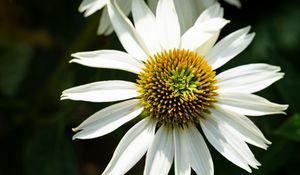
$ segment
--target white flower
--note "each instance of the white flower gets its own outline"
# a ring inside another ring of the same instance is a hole
[[[217,0],[174,0],[175,6],[180,22],[182,32],[192,26],[199,15],[202,12],[207,8],[214,4]],[[102,14],[100,19],[100,23],[96,34],[103,35],[101,34],[108,35],[113,32],[113,28],[109,19],[108,13],[106,5],[110,0],[83,0],[79,7],[79,11],[84,13],[85,17],[89,16],[99,10],[103,9]],[[126,16],[130,13],[130,7],[132,0],[117,0],[118,5]],[[153,12],[156,11],[156,8],[158,0],[147,0],[148,3]],[[237,7],[241,7],[240,0],[224,0],[227,2]]]
[[[124,174],[134,166],[147,151],[144,174],[168,174],[174,159],[175,175],[191,174],[191,168],[198,174],[210,175],[214,174],[213,162],[210,153],[202,136],[196,126],[199,126],[212,146],[226,158],[233,163],[249,172],[260,165],[248,147],[247,143],[266,149],[270,143],[252,121],[245,116],[258,116],[277,113],[281,114],[287,109],[287,105],[276,104],[254,94],[256,92],[265,88],[283,77],[279,67],[266,64],[250,64],[230,69],[216,75],[215,71],[245,49],[252,41],[254,34],[249,34],[250,27],[243,28],[232,33],[215,44],[215,36],[228,21],[219,17],[219,12],[223,10],[217,3],[201,14],[194,25],[181,34],[179,20],[172,0],[159,0],[155,16],[143,1],[133,0],[132,9],[134,25],[122,12],[114,1],[108,3],[108,11],[114,28],[122,44],[127,52],[112,50],[102,50],[76,53],[71,56],[76,58],[70,61],[91,67],[117,69],[128,71],[139,75],[136,83],[119,80],[102,81],[71,88],[64,91],[61,98],[94,102],[107,102],[122,101],[101,110],[91,116],[73,130],[79,132],[74,135],[73,139],[88,139],[102,136],[113,131],[125,123],[135,118],[144,111],[146,116],[126,133],[117,147],[109,164],[102,174]]]

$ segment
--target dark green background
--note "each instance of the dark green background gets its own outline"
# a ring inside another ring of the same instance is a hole
[[[115,148],[120,139],[135,122],[126,124],[114,132],[103,137],[89,140],[70,140],[73,134],[71,128],[76,126],[91,114],[111,103],[96,103],[65,101],[59,100],[62,90],[82,84],[100,80],[119,79],[134,80],[134,75],[123,71],[96,69],[68,63],[71,53],[82,51],[101,49],[122,49],[115,35],[107,37],[95,36],[100,14],[99,12],[86,19],[77,10],[80,0],[0,0],[0,175],[88,175],[101,174],[110,159]],[[256,36],[252,44],[241,54],[221,69],[221,71],[241,64],[262,62],[281,66],[282,71],[286,73],[284,78],[268,88],[258,93],[272,101],[290,105],[286,115],[277,115],[257,117],[252,118],[269,140],[273,143],[267,151],[251,146],[252,150],[262,165],[259,170],[254,170],[253,174],[273,175],[294,175],[299,174],[300,156],[300,92],[300,71],[299,67],[300,43],[300,5],[297,0],[274,1],[270,0],[244,0],[242,9],[238,9],[222,2],[225,9],[225,17],[231,20],[230,24],[226,26],[222,32],[221,37],[237,29],[250,25]],[[229,162],[218,153],[209,145],[213,158],[216,175],[236,175],[248,173]],[[127,174],[141,174],[144,166],[143,159]]]

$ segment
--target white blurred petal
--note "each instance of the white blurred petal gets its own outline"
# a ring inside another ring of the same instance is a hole
[[[158,0],[147,0],[147,3],[152,12],[155,13],[156,12],[156,8],[158,3]]]
[[[79,86],[68,89],[62,92],[61,99],[62,100],[66,99],[75,100],[79,100],[93,102],[110,102],[123,100],[133,98],[138,96],[139,94],[135,85],[135,83],[119,80],[112,80],[108,81],[104,81],[96,82]]]
[[[120,127],[120,126],[136,117],[143,111],[143,108],[140,104],[138,99],[132,99],[134,100],[130,100],[118,103],[105,108],[97,112],[88,118],[84,121],[77,127],[72,130],[75,131],[80,131],[74,135],[72,139],[88,139],[102,136],[111,132]]]
[[[153,123],[149,117],[147,117],[138,123],[129,130],[124,136],[118,145],[109,164],[108,165],[102,175],[119,174],[126,174],[126,172],[134,166],[142,157],[146,152],[154,137],[155,127],[155,123]]]
[[[184,135],[183,139],[188,151],[188,156],[189,162],[194,171],[198,174],[209,175],[213,175],[214,173],[212,158],[209,151],[203,138],[195,126],[190,125],[186,128],[184,128]]]
[[[135,73],[137,74],[142,71],[143,64],[138,61],[128,54],[127,53],[115,50],[97,50],[99,51],[81,52],[75,53],[70,56],[75,57],[75,59],[73,59],[69,62],[74,62],[80,64],[91,67],[101,68],[116,69],[123,70]]]
[[[209,64],[211,65],[214,70],[220,67],[229,61],[241,52],[250,44],[254,37],[254,34],[248,34],[250,27],[245,27],[230,34],[224,38],[220,41],[205,54],[205,58],[207,59]]]
[[[101,9],[106,5],[109,0],[83,0],[79,7],[79,12],[84,12],[85,10],[84,16],[86,17],[92,14]]]
[[[149,51],[153,54],[154,54],[161,51],[161,48],[159,40],[157,31],[157,27],[155,17],[152,12],[145,3],[144,1],[138,0],[133,0],[132,7],[132,12],[135,26],[137,31],[143,39]]]
[[[258,116],[272,114],[285,114],[284,110],[286,110],[288,106],[289,105],[284,105],[273,103],[263,98],[253,94],[243,93],[236,93],[232,92],[232,93],[227,92],[229,93],[224,92],[215,97],[218,101],[218,104],[225,108],[243,115],[254,116]]]
[[[174,161],[175,175],[190,175],[191,173],[191,168],[188,161],[188,147],[184,139],[185,136],[182,129],[180,128],[173,130],[174,148],[175,154]]]
[[[285,75],[282,73],[277,73],[280,69],[280,67],[268,65],[269,64],[249,64],[247,65],[239,66],[225,71],[217,75],[216,78],[218,80],[218,84],[219,88],[218,91],[221,93],[229,92],[244,93],[253,93],[262,90],[283,77]]]
[[[208,20],[193,26],[186,31],[183,35],[181,39],[182,40],[181,44],[181,48],[189,49],[191,50],[195,50],[200,47],[211,38],[225,26],[229,21],[226,20],[222,18],[213,18],[209,20]]]
[[[142,39],[134,27],[129,19],[124,14],[120,9],[117,4],[113,3],[116,1],[112,1],[112,3],[109,1],[107,5],[108,9],[109,16],[116,33],[120,41],[127,52],[131,55],[137,59],[144,61],[147,59],[150,54]]]
[[[182,34],[189,28],[193,25],[199,15],[199,14],[201,12],[197,11],[196,4],[195,0],[189,0],[188,4],[185,0],[174,0],[174,2],[178,17],[180,24],[180,30]]]
[[[174,0],[159,0],[156,11],[156,19],[158,30],[160,41],[163,48],[163,49],[168,50],[174,48],[178,48],[180,44],[180,25],[178,19],[178,18],[173,1]]]
[[[230,4],[235,6],[239,8],[241,8],[241,4],[240,0],[223,0]]]
[[[97,34],[100,35],[105,34],[109,35],[113,30],[112,24],[111,24],[108,13],[107,8],[108,7],[104,7],[102,12],[101,15],[99,25],[97,30]]]
[[[158,130],[152,143],[147,153],[146,160],[145,168],[144,170],[144,174],[151,175],[167,175],[171,167],[174,155],[173,138],[173,134],[171,130],[166,128],[163,127],[165,126],[161,126]]]
[[[201,13],[201,14],[197,19],[195,23],[195,25],[196,25],[205,21],[210,20],[210,19],[220,17],[218,18],[223,18],[224,13],[224,9],[221,7],[219,3],[216,3],[212,5]]]

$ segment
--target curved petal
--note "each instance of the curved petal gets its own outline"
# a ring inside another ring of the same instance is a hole
[[[111,132],[120,127],[120,126],[136,117],[143,111],[143,107],[140,104],[138,99],[132,99],[134,100],[130,100],[115,104],[105,108],[97,112],[88,118],[84,121],[77,127],[73,129],[73,131],[77,131],[81,130],[80,132],[76,133],[73,137],[73,139],[88,139],[102,136]]]
[[[195,126],[190,125],[186,128],[184,128],[184,134],[183,139],[185,144],[186,144],[188,152],[188,157],[190,164],[193,169],[198,174],[209,175],[213,175],[214,171],[212,159],[209,151],[203,138]]]
[[[114,0],[112,0],[112,2],[109,1],[107,5],[108,9],[109,16],[116,33],[120,41],[127,52],[131,55],[137,59],[144,61],[150,56],[150,53],[144,43],[142,39],[135,29],[130,20],[124,14],[117,5]]]
[[[144,174],[151,175],[167,175],[171,167],[174,155],[173,138],[171,129],[167,129],[162,126],[158,129],[152,144],[147,152],[146,161],[144,172]]]
[[[214,115],[211,116],[213,120],[214,120],[219,123],[221,123],[223,128],[224,127],[228,129],[226,130],[233,130],[233,132],[237,133],[241,139],[242,139],[246,142],[261,148],[265,149],[269,148],[267,144],[271,144],[271,142],[266,139],[263,134],[255,125],[251,120],[244,116],[236,113],[232,111],[227,110],[218,105],[216,105],[215,109],[211,109],[211,111]]]
[[[226,92],[228,93],[223,93],[219,94],[216,98],[218,101],[218,105],[220,105],[225,108],[243,115],[254,116],[258,116],[272,114],[285,114],[284,110],[288,109],[288,105],[282,105],[274,103],[271,102],[263,98],[253,94],[243,93],[230,93]]]
[[[175,8],[175,6],[173,0],[159,0],[157,7],[156,15],[156,19],[158,30],[160,40],[162,47],[166,50],[168,50],[174,48],[178,48],[180,43],[180,26]]]
[[[182,0],[174,0],[174,2],[178,17],[180,25],[180,30],[182,35],[188,28],[189,28],[193,25],[199,15],[199,14],[201,12],[197,11],[196,4],[195,0],[189,0],[188,4],[186,1]]]
[[[109,0],[83,0],[79,7],[79,12],[83,12],[85,11],[84,15],[85,17],[89,16],[97,11],[101,9],[106,5]]]
[[[280,67],[268,65],[269,64],[249,64],[247,65],[239,66],[228,70],[221,73],[216,76],[217,81],[218,79],[218,83],[219,89],[217,90],[221,93],[229,92],[242,93],[253,93],[262,90],[283,77],[285,73],[278,73],[279,70],[280,72]]]
[[[126,172],[134,166],[142,157],[146,152],[154,137],[155,129],[155,123],[153,123],[149,117],[147,117],[138,123],[129,130],[124,136],[118,145],[115,151],[111,160],[102,175],[119,174],[126,174]]]
[[[225,26],[229,21],[226,20],[222,18],[214,18],[209,20],[208,20],[193,26],[186,31],[183,35],[181,39],[181,48],[183,48],[191,50],[195,50],[200,47],[207,41],[215,35],[213,34],[215,34],[221,30],[221,28]]]
[[[143,64],[138,61],[128,54],[124,52],[113,50],[97,50],[99,51],[81,52],[75,53],[70,56],[75,57],[75,59],[73,59],[69,62],[74,62],[80,64],[91,67],[102,68],[116,69],[123,70],[135,73],[137,74],[142,71]]]
[[[175,175],[190,175],[191,173],[191,168],[188,161],[188,147],[185,142],[184,138],[185,136],[182,129],[180,128],[173,130],[174,147],[175,155],[174,159],[175,165]]]
[[[254,33],[248,34],[250,27],[245,27],[230,34],[217,43],[217,44],[208,51],[205,56],[208,61],[208,62],[212,67],[214,70],[220,67],[229,61],[241,52],[250,44],[253,39],[255,34]]]
[[[227,159],[238,166],[248,171],[248,172],[252,172],[252,171],[249,166],[249,165],[254,168],[257,168],[258,165],[261,165],[257,161],[247,145],[244,141],[233,132],[230,130],[225,130],[227,129],[222,126],[222,123],[219,123],[211,119],[211,115],[209,115],[204,119],[200,119],[201,121],[200,120],[201,127],[204,133],[208,140],[217,151],[219,152]]]
[[[137,31],[143,39],[149,51],[153,54],[154,54],[161,51],[161,48],[159,40],[157,31],[157,27],[155,19],[155,17],[144,1],[138,0],[133,0],[132,7],[132,13],[134,21],[135,26]]]
[[[138,96],[139,94],[136,89],[136,87],[134,83],[125,81],[117,80],[113,80],[109,81],[104,81],[96,82],[79,86],[68,89],[62,92],[61,99],[61,100],[68,99],[75,100],[79,100],[93,102],[110,102],[123,100],[133,98]]]

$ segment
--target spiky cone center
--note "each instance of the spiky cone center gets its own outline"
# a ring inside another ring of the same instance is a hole
[[[149,116],[156,120],[158,124],[170,127],[182,127],[191,123],[198,123],[200,118],[203,118],[205,112],[209,112],[209,108],[216,101],[215,96],[219,95],[216,91],[217,88],[216,83],[215,72],[203,57],[192,51],[181,49],[173,49],[168,51],[164,51],[156,54],[148,59],[144,66],[143,72],[139,74],[137,82],[140,95],[140,100]]]

